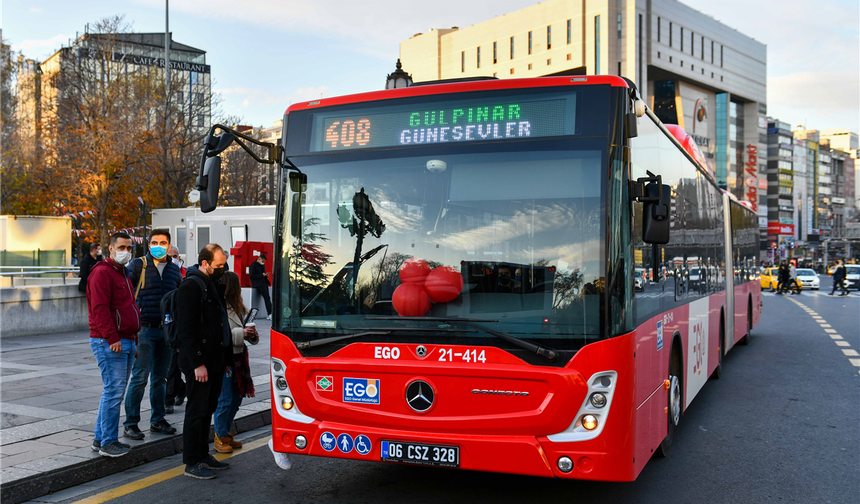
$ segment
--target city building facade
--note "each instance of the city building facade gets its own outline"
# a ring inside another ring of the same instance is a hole
[[[802,215],[797,210],[802,207],[802,199],[805,192],[805,178],[796,177],[794,165],[794,142],[790,124],[768,117],[767,179],[768,183],[767,198],[767,230],[768,253],[770,261],[787,257],[798,244],[798,228],[802,226]]]
[[[678,124],[693,137],[702,150],[720,186],[753,205],[760,217],[761,231],[766,235],[768,213],[766,71],[766,46],[707,15],[674,0],[549,0],[464,28],[429,29],[400,43],[400,60],[415,82],[483,76],[517,78],[556,75],[619,74],[636,83],[644,99],[664,123]]]
[[[132,33],[116,34],[84,33],[43,61],[19,58],[18,73],[17,92],[19,99],[18,116],[24,131],[36,147],[49,140],[46,125],[53,124],[61,125],[64,118],[58,116],[58,98],[64,95],[58,83],[63,81],[63,74],[68,75],[82,67],[102,67],[94,73],[150,75],[163,76],[165,65],[165,33]],[[185,116],[184,123],[193,128],[208,129],[211,123],[211,67],[207,64],[205,51],[174,41],[171,33],[170,46],[170,59],[171,87],[170,106]],[[106,66],[99,52],[107,50],[112,53]]]

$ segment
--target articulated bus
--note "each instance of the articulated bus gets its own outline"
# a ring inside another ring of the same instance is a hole
[[[757,265],[759,240],[757,216],[718,188],[696,151],[672,127],[661,124],[630,81],[613,75],[443,82],[295,104],[286,111],[282,144],[271,151],[283,158],[277,203],[271,363],[273,448],[276,452],[563,478],[632,482],[655,452],[665,457],[686,410],[708,380],[721,376],[723,355],[737,343],[747,343],[762,311]]]

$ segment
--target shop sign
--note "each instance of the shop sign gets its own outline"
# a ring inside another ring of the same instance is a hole
[[[745,170],[747,174],[746,182],[748,187],[747,192],[747,200],[751,203],[753,211],[758,211],[758,180],[756,168],[757,168],[757,146],[754,144],[747,144],[747,153],[748,159],[745,165]]]
[[[794,231],[794,224],[783,224],[779,222],[770,221],[768,224],[768,233],[775,235],[793,235]]]

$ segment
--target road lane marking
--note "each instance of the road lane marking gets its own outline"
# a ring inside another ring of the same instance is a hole
[[[75,502],[74,504],[100,504],[135,492],[183,474],[185,469],[185,464],[178,466],[124,485],[100,493]],[[272,436],[268,436],[243,445],[243,448],[230,454],[215,454],[214,457],[219,461],[254,450],[267,445]]]
[[[802,303],[794,299],[789,299],[796,305],[809,313],[813,320],[819,323],[824,332],[831,338],[838,347],[843,347],[842,350],[843,354],[848,357],[860,357],[860,354],[855,350],[850,348],[850,343],[844,340],[831,325],[827,324],[826,320],[816,314]],[[860,367],[860,359],[848,359],[854,367]]]

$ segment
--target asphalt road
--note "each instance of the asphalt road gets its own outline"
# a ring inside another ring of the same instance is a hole
[[[679,435],[668,459],[652,459],[634,483],[602,483],[571,481],[294,456],[292,470],[279,470],[265,445],[228,459],[233,467],[211,482],[178,476],[146,487],[146,480],[137,482],[142,488],[109,501],[117,503],[196,503],[261,502],[318,503],[531,502],[732,503],[860,503],[860,367],[855,367],[843,350],[860,350],[860,295],[855,291],[847,298],[829,297],[830,279],[823,276],[821,293],[807,292],[799,296],[765,294],[763,321],[754,331],[750,346],[735,346],[724,360],[723,379],[710,381],[685,413]],[[90,495],[105,491],[108,486],[91,491]],[[816,320],[804,307],[822,318]]]

